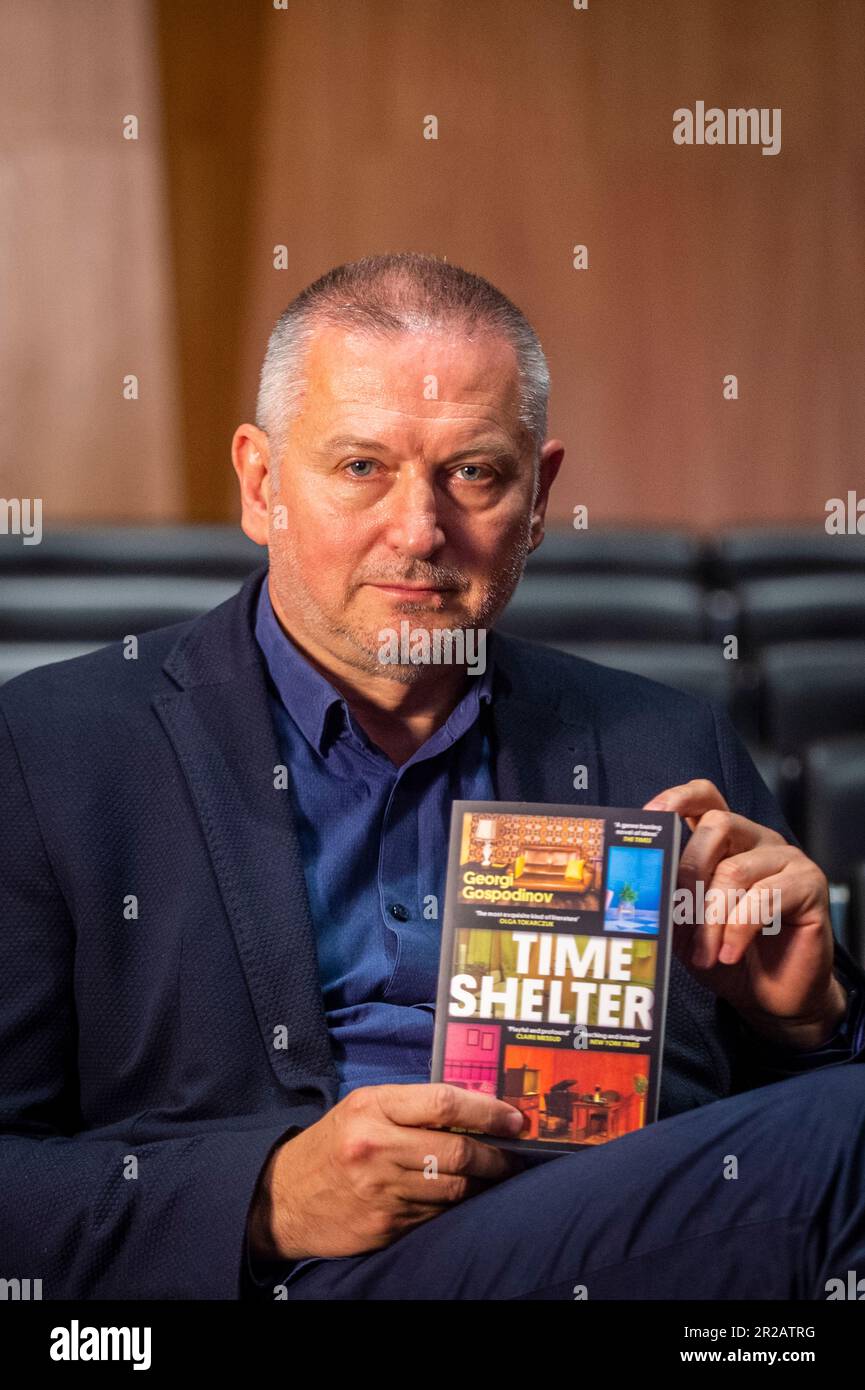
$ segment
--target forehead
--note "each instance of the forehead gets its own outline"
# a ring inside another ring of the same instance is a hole
[[[479,333],[473,340],[456,330],[442,333],[406,333],[388,338],[327,326],[317,332],[311,342],[306,361],[307,390],[302,413],[303,423],[316,432],[320,427],[364,421],[399,433],[403,427],[418,426],[434,431],[461,429],[469,433],[477,425],[494,425],[516,440],[522,434],[519,419],[519,377],[515,349],[502,337]]]

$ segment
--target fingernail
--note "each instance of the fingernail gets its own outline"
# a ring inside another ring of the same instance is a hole
[[[736,949],[732,944],[726,943],[721,948],[719,955],[719,960],[724,963],[729,964],[734,963],[737,957]]]
[[[515,1111],[507,1116],[507,1128],[514,1134],[519,1134],[522,1130],[524,1126],[524,1117],[521,1112]]]

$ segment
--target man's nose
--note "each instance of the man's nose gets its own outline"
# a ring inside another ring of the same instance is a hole
[[[420,476],[401,479],[391,491],[388,500],[387,542],[393,548],[403,553],[421,557],[431,555],[444,544],[445,536],[439,517],[439,504],[434,485],[430,480]]]

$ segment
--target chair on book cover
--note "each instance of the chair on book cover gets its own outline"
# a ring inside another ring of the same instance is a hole
[[[520,1067],[508,1068],[505,1073],[504,1086],[504,1097],[510,1099],[517,1097],[536,1095],[538,1090],[538,1070],[524,1065]]]
[[[570,1129],[574,1099],[570,1092],[570,1085],[576,1086],[577,1082],[566,1083],[567,1089],[561,1083],[559,1088],[544,1093],[545,1109],[539,1112],[539,1136],[552,1137],[566,1132]]]

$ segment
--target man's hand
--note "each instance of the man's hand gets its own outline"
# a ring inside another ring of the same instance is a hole
[[[846,1011],[846,991],[832,972],[834,949],[826,878],[817,865],[774,831],[731,812],[719,790],[710,781],[699,779],[666,790],[647,803],[644,810],[670,810],[682,816],[693,832],[680,860],[678,887],[689,891],[698,902],[697,885],[722,891],[707,902],[704,922],[674,928],[674,950],[697,978],[734,1007],[749,1025],[772,1041],[801,1049],[817,1048],[830,1037]],[[780,906],[780,929],[764,933],[773,901]],[[744,890],[745,897],[729,912],[730,890]]]
[[[512,1139],[523,1127],[523,1116],[513,1107],[493,1097],[442,1083],[366,1086],[351,1092],[321,1119],[277,1148],[264,1168],[249,1219],[250,1253],[267,1259],[348,1256],[381,1248],[449,1206],[523,1169],[521,1156],[460,1134],[444,1132],[441,1126],[453,1126]]]

